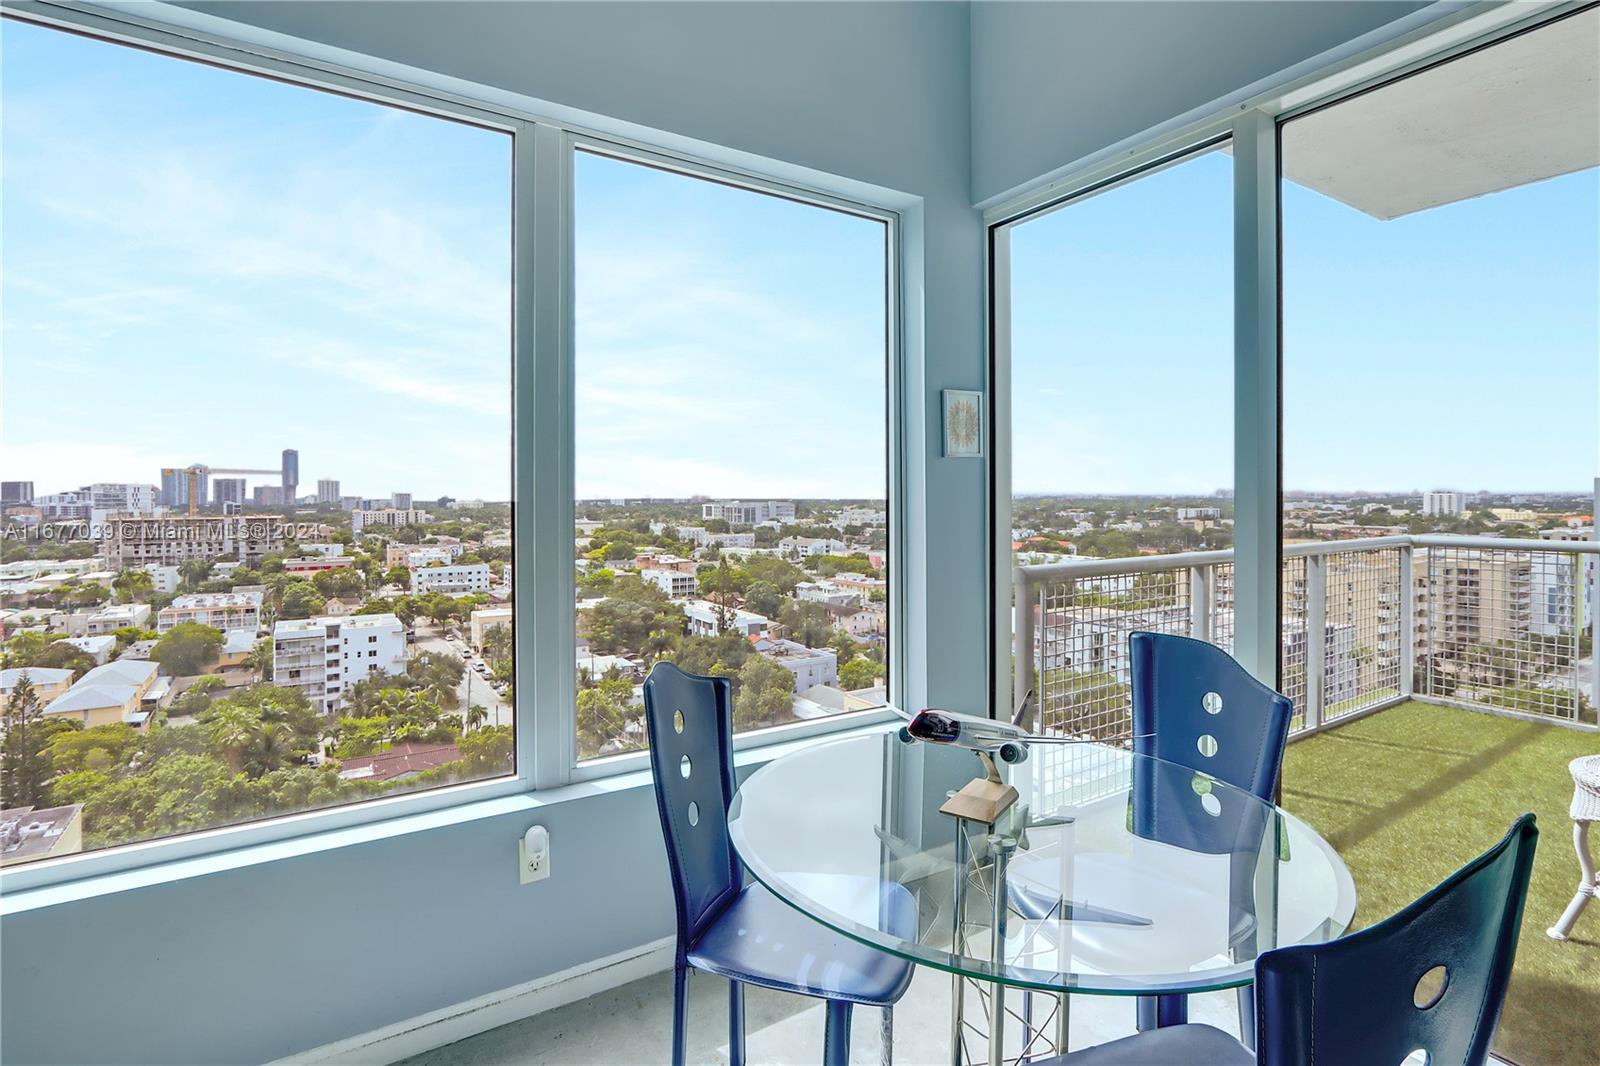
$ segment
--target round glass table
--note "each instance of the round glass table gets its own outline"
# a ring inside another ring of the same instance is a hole
[[[1024,989],[1023,1041],[1030,1046],[1049,1026],[1032,1024],[1030,991],[1142,996],[1152,1005],[1189,993],[1248,985],[1257,953],[1276,947],[1329,940],[1345,932],[1354,916],[1355,892],[1348,870],[1330,845],[1299,818],[1201,772],[1113,747],[1089,744],[1035,744],[1024,762],[998,768],[1020,797],[993,825],[954,818],[938,809],[952,793],[986,770],[973,751],[908,741],[895,731],[821,744],[773,761],[752,774],[739,789],[729,810],[731,842],[752,876],[783,900],[824,924],[870,946],[955,975],[951,1051],[958,1062],[969,1025],[963,1021],[963,981],[975,979],[988,1006],[990,1061],[999,1062],[1005,985]],[[907,908],[887,905],[898,892],[915,898],[915,925],[904,924]],[[1045,1042],[1064,1045],[1066,1009],[1058,1007],[1057,1036]]]

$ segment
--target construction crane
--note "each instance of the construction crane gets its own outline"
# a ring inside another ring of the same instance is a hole
[[[252,474],[257,475],[266,474],[282,476],[282,469],[257,469],[212,467],[205,464],[195,464],[181,470],[187,475],[188,499],[188,515],[193,516],[198,513],[198,476],[203,471],[209,476],[215,474]]]

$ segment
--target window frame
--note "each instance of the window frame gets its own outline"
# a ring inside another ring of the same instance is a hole
[[[1566,0],[1531,10],[1512,4],[1475,4],[1429,20],[1425,11],[1283,73],[1267,85],[1258,84],[1079,160],[1036,187],[994,203],[984,210],[988,365],[992,386],[990,439],[990,689],[995,707],[1012,706],[1012,633],[1011,487],[1010,226],[1134,180],[1203,151],[1208,144],[1232,142],[1234,157],[1234,359],[1235,655],[1257,678],[1276,687],[1281,681],[1281,376],[1282,354],[1280,234],[1281,128],[1285,122],[1595,6],[1594,0]]]
[[[901,214],[896,205],[906,200],[886,193],[883,201],[853,198],[778,175],[786,168],[775,162],[768,173],[597,131],[498,101],[490,101],[129,12],[92,11],[49,0],[0,0],[3,17],[170,57],[502,132],[512,138],[510,229],[512,240],[512,503],[515,626],[515,772],[511,775],[267,818],[16,865],[0,871],[0,892],[7,894],[58,886],[479,804],[629,773],[648,767],[648,751],[577,764],[575,726],[575,581],[570,550],[573,524],[572,161],[577,146],[773,195],[872,218],[886,223],[888,505],[889,517],[889,693],[905,692],[904,611],[904,455],[901,404],[904,386]],[[734,745],[740,751],[851,730],[894,718],[893,706],[741,734]],[[565,501],[559,508],[534,508],[535,499]]]
[[[816,737],[893,719],[896,697],[904,692],[903,603],[904,587],[899,567],[903,554],[902,446],[898,415],[904,391],[900,283],[902,249],[899,212],[722,166],[627,139],[568,130],[563,134],[563,205],[566,220],[567,278],[573,278],[573,163],[579,151],[874,221],[884,225],[885,275],[886,484],[888,524],[887,706],[734,734],[734,751]],[[546,692],[563,713],[544,716],[538,726],[547,748],[562,749],[565,772],[540,781],[540,787],[555,787],[645,769],[650,765],[648,749],[579,761],[576,750],[576,672],[568,661],[561,691]],[[560,349],[566,362],[565,427],[560,439],[568,451],[563,465],[568,474],[561,513],[568,541],[562,597],[561,647],[571,649],[576,642],[576,578],[570,555],[570,533],[575,524],[575,488],[570,479],[575,457],[574,435],[576,358],[571,332],[574,295],[569,286],[564,304],[567,334]],[[561,729],[559,738],[544,732]]]

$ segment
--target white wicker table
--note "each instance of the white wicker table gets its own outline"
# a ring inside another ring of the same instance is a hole
[[[1590,825],[1600,821],[1600,755],[1590,755],[1574,759],[1569,767],[1575,783],[1575,790],[1570,812],[1574,825],[1573,837],[1581,872],[1580,882],[1574,897],[1557,923],[1547,930],[1547,935],[1556,940],[1566,940],[1577,920],[1591,899],[1600,895],[1600,879],[1589,851],[1588,837]]]

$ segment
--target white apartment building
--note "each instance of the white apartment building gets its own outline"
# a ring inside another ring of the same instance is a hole
[[[179,596],[157,614],[157,631],[164,634],[181,623],[198,623],[224,631],[242,629],[254,632],[260,624],[263,593],[259,591],[234,591],[225,593],[201,593]]]
[[[781,553],[790,557],[807,558],[818,555],[840,555],[847,550],[844,542],[830,538],[789,537],[779,541],[777,546]]]
[[[382,507],[369,510],[358,509],[351,512],[352,532],[358,535],[365,530],[375,528],[398,528],[403,526],[424,524],[431,521],[431,517],[425,509]]]
[[[320,713],[335,714],[342,707],[343,693],[356,682],[377,673],[402,674],[407,666],[406,628],[393,613],[339,617],[327,616],[277,622],[273,629],[273,684],[300,690]]]
[[[414,569],[440,564],[448,565],[461,554],[460,545],[445,547],[413,548],[403,554],[402,564]]]
[[[1422,514],[1428,516],[1453,516],[1460,515],[1464,508],[1463,497],[1460,492],[1443,490],[1425,491],[1422,496],[1421,507]]]
[[[344,557],[344,545],[337,542],[300,542],[299,547],[303,555],[319,555],[327,557]]]
[[[709,502],[702,505],[702,519],[707,520],[721,519],[733,526],[750,526],[772,521],[783,523],[794,523],[797,508],[792,501],[729,501]]]
[[[430,565],[412,569],[411,592],[418,595],[434,592],[453,594],[476,592],[488,592],[490,587],[490,569],[487,563],[474,564]]]
[[[819,581],[815,582],[801,582],[796,585],[794,594],[798,600],[836,607],[855,607],[861,605],[862,597],[859,591],[842,587],[831,581]]]
[[[81,635],[90,636],[109,634],[120,628],[131,627],[145,628],[150,620],[151,608],[146,604],[117,604],[105,607],[88,615],[83,624],[83,631]]]
[[[801,693],[816,686],[837,686],[837,654],[831,649],[813,649],[792,640],[763,638],[754,642],[754,650],[782,666],[795,675],[795,693]]]
[[[340,500],[340,482],[335,479],[319,479],[317,483],[317,504],[338,504]]]
[[[1202,520],[1217,520],[1221,518],[1221,508],[1207,507],[1179,507],[1176,512],[1176,517],[1179,521]]]
[[[693,596],[697,586],[697,577],[693,574],[668,569],[648,568],[640,571],[639,575],[644,582],[655,585],[672,598],[683,598]]]
[[[151,575],[153,591],[158,594],[169,595],[176,593],[181,583],[181,576],[178,567],[157,564],[143,566],[143,570]]]
[[[682,604],[682,609],[687,620],[689,634],[697,636],[717,636],[722,618],[726,615],[728,629],[748,638],[765,634],[770,621],[763,615],[739,609],[724,611],[712,602],[704,600],[692,600]]]

